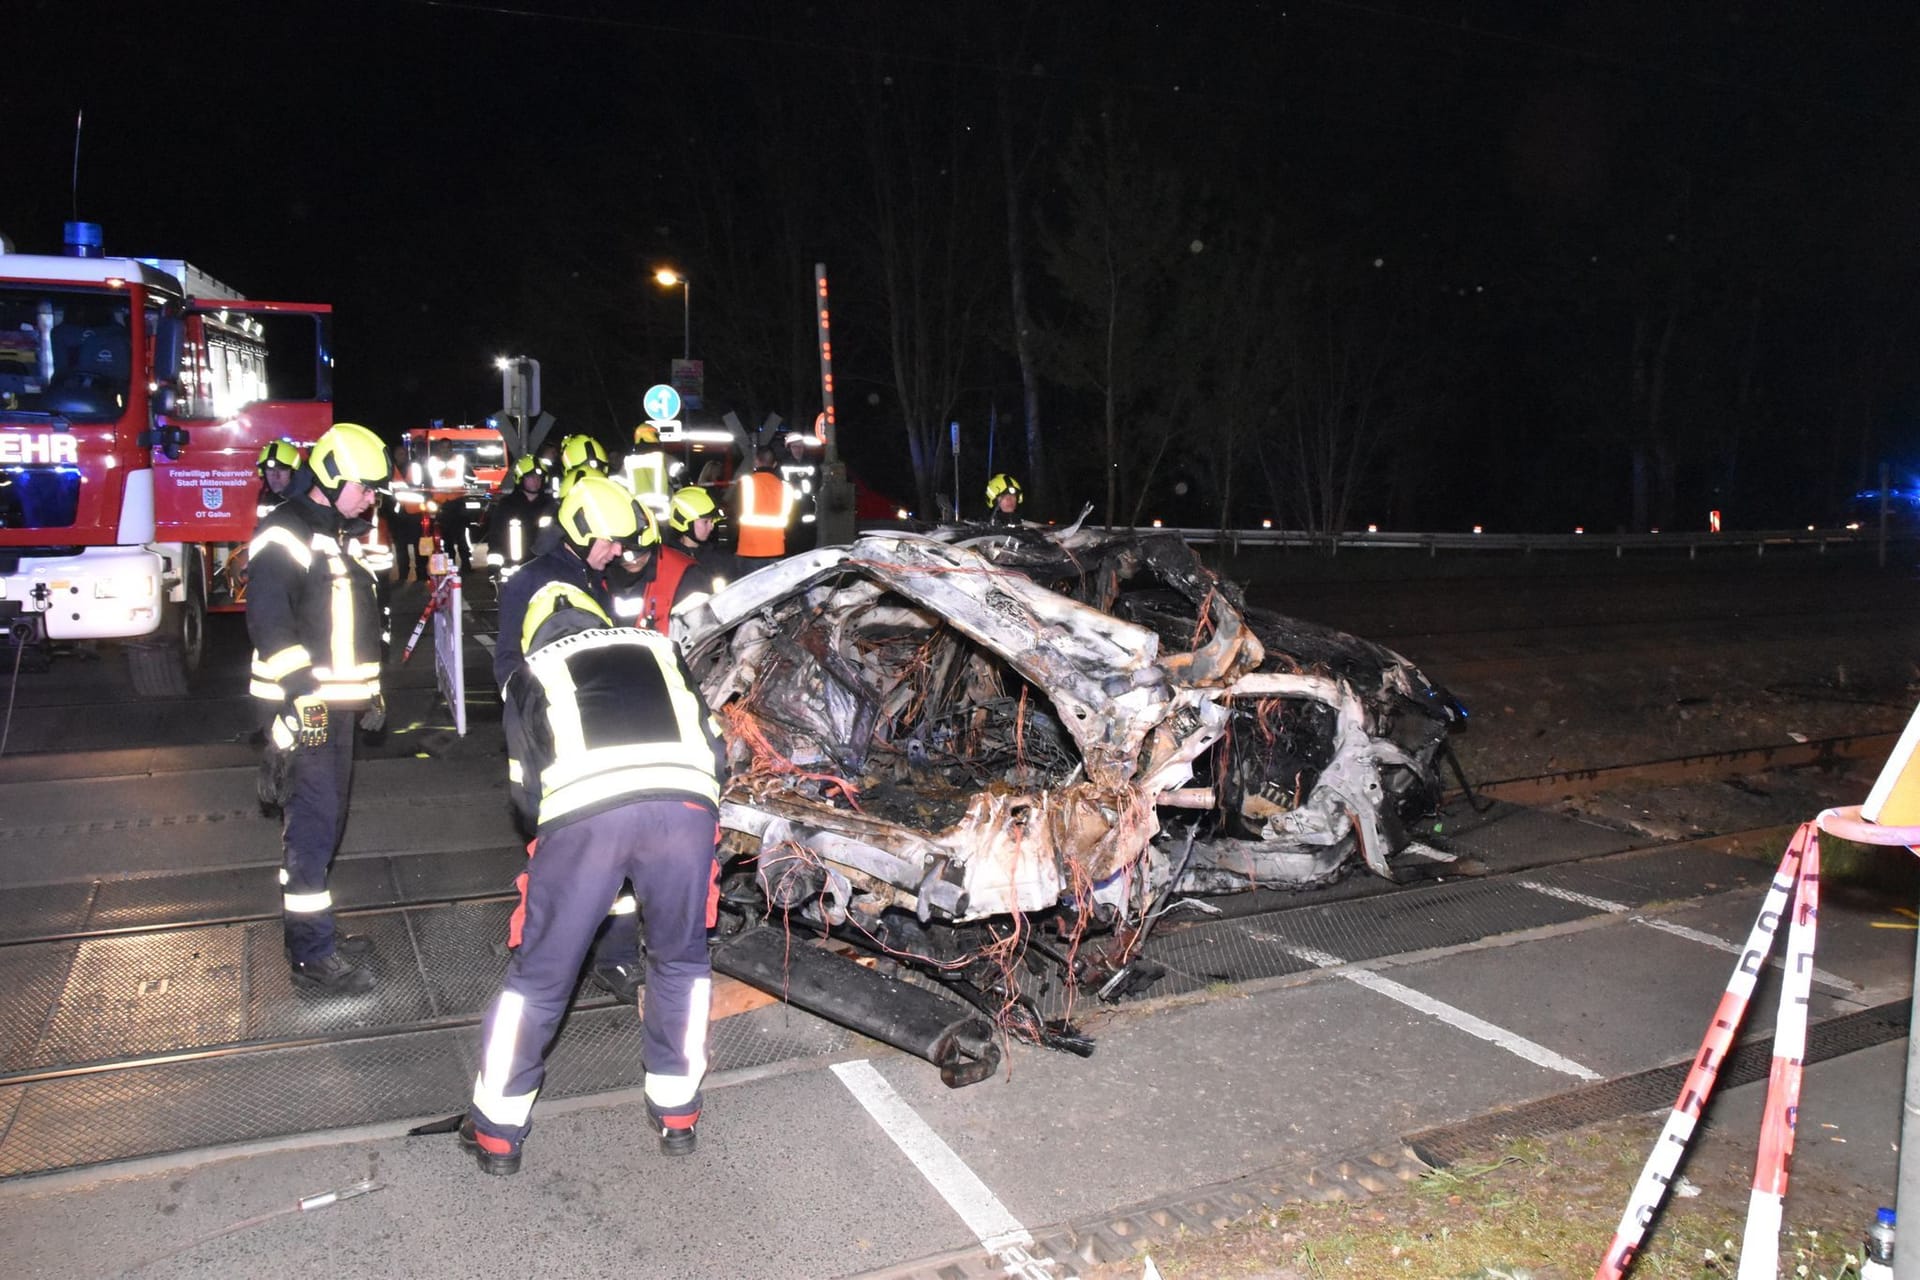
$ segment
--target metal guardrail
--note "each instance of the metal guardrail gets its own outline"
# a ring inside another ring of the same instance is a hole
[[[1875,547],[1880,543],[1876,533],[1864,530],[1833,529],[1625,534],[1581,533],[1555,534],[1392,531],[1359,531],[1331,534],[1265,528],[1232,530],[1147,527],[1136,532],[1172,532],[1195,544],[1222,545],[1235,552],[1243,548],[1284,547],[1311,549],[1334,555],[1347,550],[1425,550],[1431,557],[1443,552],[1609,552],[1620,559],[1630,552],[1685,552],[1690,560],[1703,550],[1711,552],[1751,548],[1756,556],[1764,556],[1769,548],[1810,548],[1823,555],[1830,546]],[[1910,535],[1889,541],[1912,540]]]
[[[1337,534],[1266,528],[1233,529],[1166,527],[1155,525],[1130,529],[1135,534],[1172,533],[1195,545],[1220,545],[1233,552],[1249,548],[1298,548],[1334,555],[1351,550],[1425,550],[1431,557],[1443,552],[1568,552],[1585,553],[1608,552],[1620,559],[1630,552],[1670,553],[1684,550],[1690,560],[1703,550],[1751,549],[1756,556],[1764,556],[1769,548],[1810,548],[1823,555],[1830,546],[1876,548],[1882,543],[1876,530],[1820,529],[1721,532],[1589,533],[1556,534],[1393,531],[1354,531]],[[861,534],[926,529],[924,524],[911,521],[868,520],[860,523]],[[1914,542],[1920,535],[1905,530],[1887,535],[1887,543]],[[1090,520],[1088,528],[1101,527]]]

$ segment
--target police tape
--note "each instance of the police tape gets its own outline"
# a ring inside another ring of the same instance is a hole
[[[1803,823],[1792,837],[1687,1076],[1677,1100],[1629,1198],[1625,1212],[1595,1274],[1595,1280],[1618,1280],[1628,1271],[1674,1177],[1749,1004],[1755,986],[1788,905],[1799,888],[1805,898],[1808,850],[1817,885],[1817,833],[1813,823]],[[1767,1174],[1768,1185],[1785,1186],[1784,1158],[1791,1145],[1789,1121],[1786,1151],[1780,1151],[1781,1166],[1777,1179]],[[1811,976],[1812,936],[1810,928],[1806,936],[1807,978]],[[1792,1082],[1797,1101],[1799,1048],[1794,1050],[1796,1064]],[[1764,1168],[1755,1174],[1756,1198],[1762,1179]],[[1776,1066],[1784,1046],[1776,1039]],[[1771,1083],[1768,1114],[1773,1114]],[[1763,1142],[1762,1165],[1769,1155]],[[1804,1005],[1800,1025],[1804,1040]],[[1741,1276],[1749,1274],[1743,1260]],[[1777,1251],[1777,1224],[1773,1243]]]
[[[1803,1076],[1819,897],[1820,853],[1818,829],[1809,834],[1800,865],[1786,947],[1786,965],[1775,1026],[1772,1060],[1752,1189],[1740,1258],[1738,1280],[1769,1280],[1777,1274],[1779,1242]]]
[[[423,634],[428,623],[438,609],[451,598],[457,576],[449,574],[440,577],[436,582],[426,605],[403,650],[401,660],[403,664],[409,660]]]

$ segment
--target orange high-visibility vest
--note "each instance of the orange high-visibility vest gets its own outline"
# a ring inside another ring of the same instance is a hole
[[[756,471],[741,477],[738,483],[740,502],[737,555],[750,558],[774,558],[785,555],[787,528],[793,505],[793,493],[776,472]]]

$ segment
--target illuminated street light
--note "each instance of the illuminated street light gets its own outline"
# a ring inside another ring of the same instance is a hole
[[[671,288],[677,285],[683,288],[683,340],[684,346],[683,359],[691,360],[690,333],[690,278],[684,274],[668,267],[661,267],[654,272],[654,280],[663,287]]]

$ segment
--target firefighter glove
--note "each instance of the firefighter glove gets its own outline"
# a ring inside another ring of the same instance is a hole
[[[366,710],[360,715],[359,726],[364,732],[377,733],[385,728],[387,716],[387,705],[383,694],[375,693]]]
[[[326,702],[320,698],[311,695],[296,698],[293,703],[293,731],[300,746],[317,747],[325,745],[328,737],[328,710]]]

